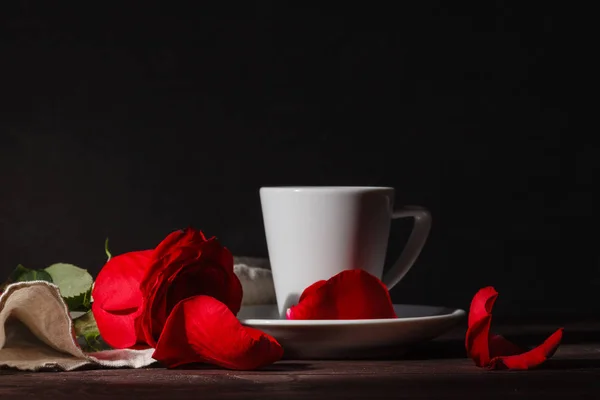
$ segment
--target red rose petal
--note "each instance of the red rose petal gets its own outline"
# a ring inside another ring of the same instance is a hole
[[[308,287],[303,293],[298,304],[290,308],[287,313],[287,318],[299,320],[310,319],[365,319],[396,318],[388,289],[378,278],[361,269],[345,270],[324,282],[320,281]]]
[[[171,233],[161,241],[154,251],[154,256],[156,259],[160,258],[168,253],[171,248],[176,244],[182,246],[190,243],[207,241],[202,231],[198,230],[189,227],[182,230],[178,230]]]
[[[538,366],[554,355],[554,354],[561,342],[563,334],[563,328],[560,328],[549,337],[540,345],[524,353],[516,355],[502,356],[498,356],[491,359],[489,369],[495,369],[526,370]]]
[[[209,363],[230,369],[243,370],[255,369],[277,361],[283,356],[283,349],[274,338],[256,329],[243,326],[227,306],[212,297],[200,295],[189,298],[178,303],[172,311],[161,335],[154,353],[153,358],[170,368],[191,363]]]
[[[140,284],[148,267],[152,250],[146,250],[127,253],[113,257],[106,263],[99,273],[94,283],[92,294],[93,299],[92,310],[99,330],[104,340],[114,348],[127,348],[144,341],[143,336],[136,334],[136,318],[142,313],[143,298],[140,289]]]
[[[218,265],[203,265],[191,265],[182,270],[175,275],[166,290],[166,311],[167,316],[175,306],[181,301],[187,298],[200,294],[222,299],[227,298],[227,287],[229,286],[228,277],[225,271]],[[200,269],[200,273],[201,279],[197,279],[199,274]]]
[[[327,281],[325,280],[321,280],[314,283],[305,289],[301,295],[299,299],[299,303],[307,297],[313,295],[316,291],[318,289],[327,283]]]
[[[481,319],[490,315],[495,302],[498,296],[497,291],[492,287],[486,287],[481,289],[473,298],[470,306],[470,310],[468,318],[468,325],[470,326],[477,321]]]
[[[563,327],[558,330],[548,338],[545,342],[531,350],[526,351],[499,335],[490,335],[490,328],[492,316],[491,312],[498,295],[494,287],[487,287],[480,290],[474,297],[471,303],[468,321],[468,328],[465,339],[465,344],[468,356],[473,360],[477,366],[492,369],[507,369],[524,370],[533,368],[540,365],[553,355],[562,340]]]
[[[492,334],[489,338],[489,357],[493,359],[494,358],[500,356],[510,356],[519,354],[524,351],[520,347],[506,339],[500,335],[496,335]]]
[[[469,320],[469,326],[466,333],[465,344],[467,350],[467,354],[475,363],[479,367],[486,367],[489,363],[490,359],[489,350],[489,337],[488,335],[491,322],[491,317],[486,317],[471,324]]]

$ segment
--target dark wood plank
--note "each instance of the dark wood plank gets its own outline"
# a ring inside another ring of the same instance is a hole
[[[32,373],[5,370],[0,372],[0,398],[77,399],[93,400],[101,398],[122,399],[134,397],[149,399],[185,399],[189,398],[214,399],[317,399],[321,398],[368,399],[392,398],[399,399],[427,398],[486,399],[511,399],[600,398],[600,342],[590,343],[575,335],[570,335],[574,344],[563,344],[552,359],[541,368],[530,371],[488,371],[475,367],[472,361],[460,355],[459,349],[462,337],[451,337],[433,342],[409,354],[403,360],[355,361],[284,361],[259,371],[230,371],[209,367],[169,370],[159,368],[111,370],[94,370],[59,373],[50,372]],[[548,334],[552,329],[539,329],[539,335]],[[535,332],[531,340],[539,340]],[[519,339],[525,336],[514,333]]]

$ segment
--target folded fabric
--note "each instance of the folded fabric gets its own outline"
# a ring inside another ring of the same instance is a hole
[[[242,305],[275,304],[276,298],[271,270],[270,271],[268,262],[264,259],[245,257],[235,257],[234,272],[240,280],[243,291]]]
[[[110,350],[88,353],[82,351],[73,334],[73,324],[69,311],[60,294],[58,287],[45,281],[35,281],[10,284],[0,296],[0,367],[31,371],[44,370],[61,370],[66,371],[82,368],[138,368],[145,367],[155,362],[152,356],[154,349],[137,350],[129,349]],[[274,303],[275,297],[270,270],[239,263],[233,268],[241,281],[244,292],[243,305]]]

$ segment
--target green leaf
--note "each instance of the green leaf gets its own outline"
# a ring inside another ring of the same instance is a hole
[[[90,301],[91,295],[91,289],[86,292],[76,296],[68,297],[63,297],[63,299],[67,305],[68,309],[71,311],[81,311],[86,312],[91,309],[91,305]]]
[[[108,245],[109,240],[110,239],[106,238],[105,243],[105,252],[107,256],[107,263],[112,257],[112,256],[109,250]]]
[[[74,330],[78,342],[84,351],[91,352],[111,349],[103,340],[102,340],[94,317],[92,311],[89,311],[73,321]]]
[[[61,263],[56,263],[44,269],[51,277],[53,282],[58,286],[62,296],[68,306],[70,311],[85,311],[89,310],[93,280],[92,276],[84,269],[75,266],[71,264]]]
[[[8,279],[12,282],[16,282],[19,277],[32,270],[30,269],[25,267],[21,264],[18,264],[16,268],[13,270]]]
[[[19,276],[17,280],[14,282],[37,281],[42,281],[53,282],[53,280],[50,274],[42,269],[43,270],[30,270],[27,272]]]
[[[0,291],[3,291],[9,284],[17,282],[32,281],[41,280],[51,282],[53,282],[52,278],[46,271],[42,270],[36,270],[27,268],[20,264],[12,271],[7,280],[0,286]]]

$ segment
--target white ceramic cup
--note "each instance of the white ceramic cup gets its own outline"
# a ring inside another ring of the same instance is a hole
[[[286,310],[297,302],[304,289],[319,280],[327,280],[343,270],[361,268],[380,278],[390,289],[400,281],[412,266],[423,248],[431,228],[431,218],[428,211],[420,207],[408,207],[394,212],[394,189],[389,187],[263,187],[259,190],[269,256],[280,317],[285,318]],[[402,254],[383,277],[383,270],[392,218],[414,217],[414,227]]]

